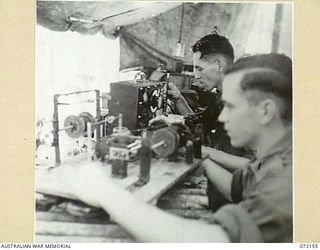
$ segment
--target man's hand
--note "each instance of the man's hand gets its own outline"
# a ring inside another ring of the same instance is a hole
[[[153,118],[149,121],[149,125],[153,125],[153,123],[157,123],[157,122],[165,124],[169,124],[176,123],[184,124],[184,116],[180,115],[172,114],[168,114],[167,116],[163,115],[155,116],[157,117]]]
[[[205,146],[200,147],[203,149],[201,149],[203,153],[210,155],[208,156],[210,157],[212,152],[216,150],[217,149],[215,149],[211,147]]]
[[[180,99],[182,96],[180,91],[178,87],[173,83],[169,82],[168,85],[168,98],[174,101],[175,100]]]
[[[168,99],[170,99],[173,103],[174,101],[175,111],[173,111],[177,114],[183,115],[187,115],[188,114],[193,113],[193,111],[189,106],[187,102],[183,96],[182,95],[178,87],[173,83],[168,82]]]

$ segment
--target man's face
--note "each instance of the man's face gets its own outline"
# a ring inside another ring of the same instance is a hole
[[[227,133],[231,140],[231,144],[235,147],[249,147],[255,149],[256,144],[259,136],[260,125],[259,124],[258,109],[257,105],[254,105],[248,101],[245,93],[241,90],[240,86],[240,82],[244,74],[243,70],[242,72],[231,73],[224,78],[222,85],[222,100],[224,103],[224,107],[219,117],[219,121],[224,123],[224,126]]]
[[[224,57],[219,54],[213,54],[207,55],[201,58],[200,59],[201,53],[199,52],[194,53],[195,76],[195,77],[200,79],[200,83],[201,87],[202,87],[209,91],[216,87],[221,81],[222,77],[222,73],[226,65],[226,61]]]

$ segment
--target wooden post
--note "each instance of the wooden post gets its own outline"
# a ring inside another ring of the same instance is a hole
[[[276,4],[275,16],[273,32],[272,39],[272,52],[274,53],[278,53],[279,50],[280,38],[281,24],[283,12],[283,8],[282,4]]]

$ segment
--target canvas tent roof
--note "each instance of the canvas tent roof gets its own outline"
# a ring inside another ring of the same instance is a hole
[[[245,46],[254,22],[255,15],[259,4],[222,3],[160,2],[89,2],[57,1],[37,1],[37,23],[49,29],[56,31],[65,31],[70,30],[84,34],[95,34],[100,32],[109,38],[120,36],[120,69],[130,68],[140,66],[156,67],[160,64],[165,64],[171,59],[179,39],[186,47],[184,60],[189,63],[193,62],[190,48],[198,39],[212,31],[214,26],[218,26],[218,33],[227,37],[235,47],[236,58],[242,56],[245,52]],[[274,20],[267,20],[271,23],[270,27],[273,28]],[[272,30],[268,31],[272,34]]]
[[[94,34],[98,32],[101,32],[108,37],[112,35],[117,28],[133,24],[167,11],[180,5],[182,3],[174,2],[122,2],[100,2],[68,1],[37,1],[37,20],[38,24],[55,31],[65,31],[69,30],[79,32],[83,34]]]

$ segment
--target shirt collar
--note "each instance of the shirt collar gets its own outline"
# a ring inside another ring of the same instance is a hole
[[[268,158],[276,154],[280,154],[290,147],[292,147],[292,130],[290,129],[287,133],[278,140],[271,149],[264,154],[258,157],[257,156],[253,157],[249,163],[249,168],[251,168],[251,170],[259,170],[261,163],[265,161]]]
[[[269,157],[275,154],[277,154],[281,153],[287,149],[288,147],[292,147],[292,130],[290,129],[287,133],[278,140],[270,150],[266,152],[262,155],[258,157],[258,160],[263,161],[264,159]]]

